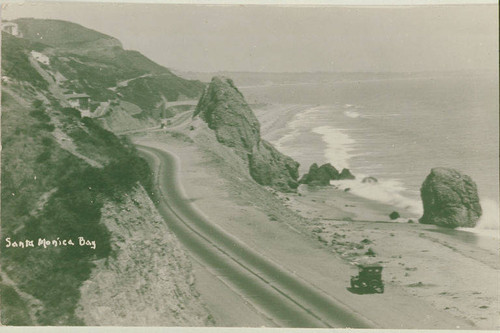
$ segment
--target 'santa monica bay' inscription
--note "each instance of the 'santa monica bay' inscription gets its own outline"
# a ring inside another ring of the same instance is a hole
[[[27,239],[23,240],[13,240],[8,236],[5,240],[5,248],[30,248],[41,247],[46,248],[57,247],[80,246],[80,247],[85,246],[91,249],[96,250],[96,240],[88,240],[83,237],[79,237],[75,239],[61,239],[58,237],[55,239],[38,238],[37,240],[31,240]]]

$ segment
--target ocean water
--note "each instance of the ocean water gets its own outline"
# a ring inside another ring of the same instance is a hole
[[[477,184],[484,213],[477,229],[498,229],[499,139],[498,77],[496,73],[466,74],[444,74],[386,76],[366,74],[353,79],[322,80],[322,82],[297,82],[282,84],[278,82],[247,86],[240,89],[250,103],[263,103],[279,105],[297,104],[304,108],[289,121],[283,134],[270,140],[276,147],[301,163],[301,174],[307,171],[311,163],[332,163],[337,169],[348,168],[357,176],[357,180],[337,182],[341,186],[350,188],[353,193],[404,209],[417,218],[422,212],[420,186],[433,167],[447,167],[454,168],[470,176]],[[361,183],[362,177],[373,176],[380,181],[376,184]]]

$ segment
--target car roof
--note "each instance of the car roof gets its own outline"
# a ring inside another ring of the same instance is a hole
[[[363,268],[383,268],[383,266],[379,264],[358,264],[358,267]]]

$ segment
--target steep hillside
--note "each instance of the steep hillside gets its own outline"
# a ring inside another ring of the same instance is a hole
[[[66,93],[84,93],[90,96],[90,112],[88,116],[104,118],[115,110],[106,106],[124,101],[137,105],[142,111],[136,118],[158,120],[168,107],[169,102],[199,98],[205,84],[198,81],[186,80],[175,75],[168,69],[155,63],[137,51],[124,50],[120,42],[114,38],[76,24],[64,21],[35,19],[15,19],[24,38],[6,37],[10,44],[23,44],[25,59],[32,50],[42,53],[51,64],[39,64],[52,77],[57,88]],[[136,126],[150,126],[147,122]],[[104,108],[106,113],[99,113]],[[15,69],[5,72],[12,73]]]
[[[1,217],[2,228],[0,285],[1,289],[1,323],[5,325],[101,325],[112,322],[118,325],[130,325],[134,322],[121,312],[129,311],[132,316],[138,308],[151,315],[142,320],[145,325],[167,325],[196,326],[205,324],[208,313],[198,300],[196,290],[186,276],[190,276],[191,265],[179,244],[162,221],[147,194],[151,187],[150,172],[146,162],[137,156],[134,146],[99,126],[99,120],[80,116],[85,112],[71,107],[64,94],[64,82],[69,82],[54,65],[61,61],[57,50],[36,42],[3,34],[2,39],[2,88]],[[34,50],[49,55],[50,65],[37,61],[32,54]],[[93,86],[76,75],[72,84],[88,87]],[[159,293],[159,289],[165,296],[161,305],[152,301]],[[106,316],[97,316],[91,311],[107,308]],[[154,260],[143,260],[147,252],[156,254]],[[85,63],[85,68],[98,68],[101,64]],[[110,301],[111,293],[125,296]],[[141,260],[131,260],[133,253],[142,256]],[[91,302],[81,296],[86,293],[93,296]],[[165,270],[164,265],[174,265],[175,269]],[[100,280],[101,272],[106,275],[105,281]],[[144,243],[154,240],[146,249]],[[142,289],[136,289],[138,280]],[[105,78],[93,77],[97,81]]]
[[[289,157],[280,153],[270,143],[260,138],[260,124],[241,93],[234,85],[231,79],[214,77],[200,99],[193,116],[202,118],[215,133],[218,141],[231,148],[244,160],[248,163],[250,174],[255,181],[262,185],[271,186],[281,191],[287,192],[295,190],[298,185],[297,181],[299,164]]]

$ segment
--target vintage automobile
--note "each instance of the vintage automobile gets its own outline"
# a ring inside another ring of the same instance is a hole
[[[358,264],[359,274],[356,276],[352,276],[350,282],[352,290],[361,293],[384,293],[384,284],[382,280],[382,274],[383,266],[376,264]]]

